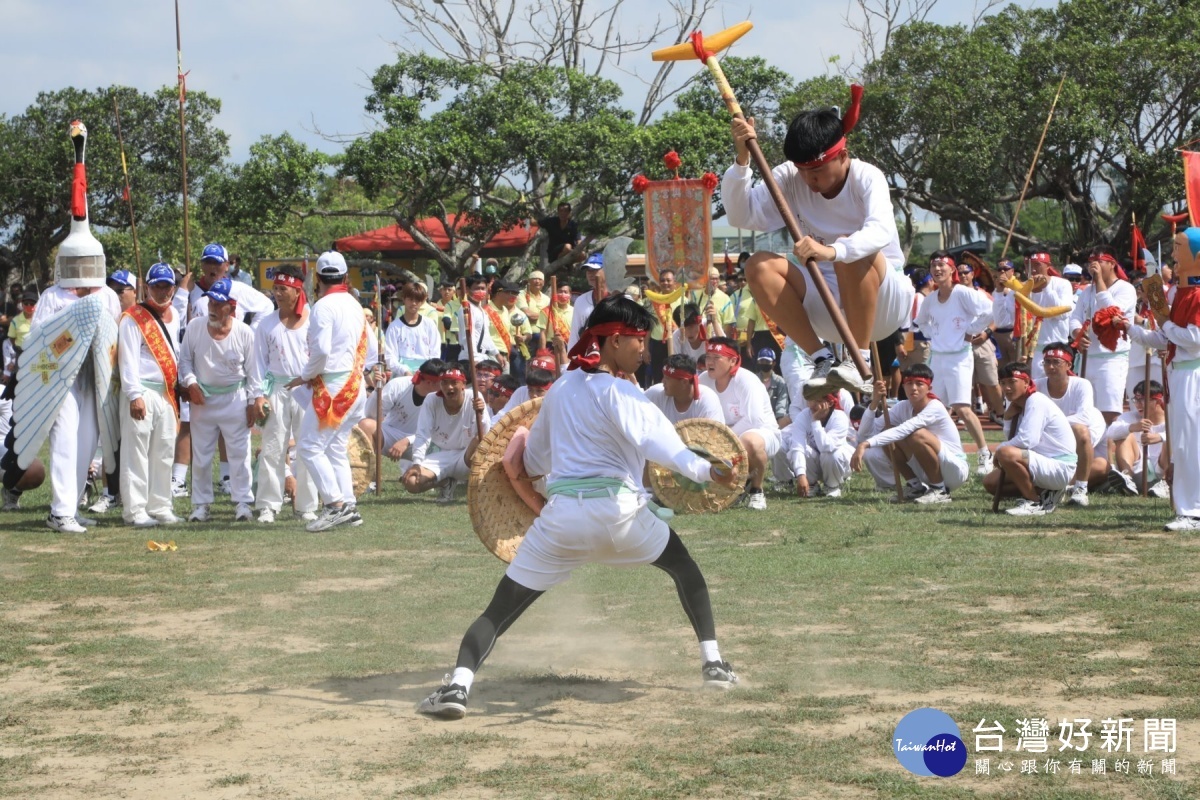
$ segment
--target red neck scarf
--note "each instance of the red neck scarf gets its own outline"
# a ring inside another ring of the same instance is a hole
[[[669,366],[664,367],[664,376],[686,381],[690,381],[692,385],[692,395],[693,401],[698,400],[700,395],[699,386],[698,373],[694,372],[689,372],[685,370]]]
[[[344,283],[339,284],[334,284],[326,287],[324,296],[340,293],[349,293],[349,286]]]
[[[578,341],[568,354],[570,362],[567,370],[573,370],[581,367],[589,371],[594,369],[601,363],[599,338],[615,335],[633,336],[639,338],[645,338],[648,332],[630,327],[620,322],[609,322],[587,328],[582,331]]]

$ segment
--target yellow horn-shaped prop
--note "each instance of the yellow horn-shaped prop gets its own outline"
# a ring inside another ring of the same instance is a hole
[[[746,21],[733,26],[710,37],[704,37],[703,42],[706,50],[715,53],[727,48],[735,41],[753,28],[752,22]],[[680,44],[653,51],[652,56],[652,61],[666,61],[689,60],[697,57],[693,44],[689,41]]]
[[[1057,317],[1072,311],[1072,306],[1057,306],[1046,308],[1039,305],[1025,295],[1018,292],[1014,294],[1016,300],[1026,311],[1041,319]]]

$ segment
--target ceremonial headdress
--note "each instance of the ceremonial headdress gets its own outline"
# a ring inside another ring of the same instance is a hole
[[[55,260],[55,282],[62,288],[96,288],[104,286],[106,279],[105,256],[102,246],[90,231],[87,200],[87,182],[85,160],[87,129],[81,121],[75,120],[70,123],[70,135],[75,151],[75,162],[71,201],[72,219],[68,236],[59,246]]]

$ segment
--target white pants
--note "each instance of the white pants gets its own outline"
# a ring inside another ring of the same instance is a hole
[[[876,341],[883,339],[901,327],[911,313],[915,292],[911,282],[903,273],[890,267],[885,267],[884,277],[880,285],[871,340]],[[803,305],[814,331],[822,341],[841,343],[841,336],[819,294],[812,284],[805,267],[798,264],[794,256],[789,254],[788,258],[794,268],[800,270],[805,279],[806,289]],[[829,262],[823,262],[819,266],[836,304],[843,307],[839,286],[833,264]],[[869,347],[869,342],[859,342],[859,347]]]
[[[0,400],[0,448],[11,427],[12,417],[12,400]]]
[[[785,342],[780,358],[780,370],[788,388],[790,406],[799,406],[803,408],[803,387],[812,376],[814,371],[814,364],[795,342],[788,338]]]
[[[153,389],[144,386],[142,398],[146,408],[146,416],[141,420],[133,420],[127,404],[120,410],[121,434],[121,464],[120,487],[125,522],[132,522],[135,516],[144,513],[154,516],[162,516],[172,511],[171,471],[176,440],[177,422],[175,413],[166,397]]]
[[[1127,378],[1130,368],[1128,353],[1109,355],[1089,354],[1087,366],[1086,378],[1092,385],[1094,392],[1094,404],[1099,411],[1118,414],[1122,412]]]
[[[1076,464],[1075,460],[1063,461],[1041,455],[1031,450],[1026,451],[1029,463],[1029,470],[1033,485],[1039,489],[1059,490],[1066,489],[1072,481],[1076,470]]]
[[[970,478],[970,468],[964,454],[952,452],[949,448],[942,446],[938,452],[943,484],[949,492],[965,484]],[[867,448],[864,458],[864,465],[874,478],[878,488],[895,488],[895,479],[892,464],[885,449],[880,447]],[[908,465],[913,471],[918,479],[928,484],[932,481],[915,457],[908,460]]]
[[[461,480],[469,478],[470,470],[465,458],[466,450],[445,450],[428,454],[417,466],[432,473],[435,478],[442,479],[451,478]]]
[[[811,484],[820,481],[830,488],[840,487],[850,474],[850,461],[855,449],[848,444],[837,448],[832,452],[821,452],[806,443],[799,447],[793,446],[789,452],[789,465],[794,479],[804,474]]]
[[[312,476],[320,501],[327,505],[356,501],[353,489],[353,482],[347,447],[352,428],[365,417],[365,392],[361,388],[359,396],[338,428],[320,428],[318,418],[310,403],[306,404],[296,450]],[[332,397],[340,390],[340,383],[326,387]]]
[[[305,411],[289,390],[278,385],[268,398],[271,412],[263,426],[257,476],[256,509],[268,509],[277,514],[282,508],[290,439],[299,439],[299,428]],[[316,511],[318,506],[316,486],[303,462],[297,459],[293,466],[293,472],[296,482],[295,510],[300,513]]]
[[[86,485],[88,469],[99,442],[99,431],[93,382],[85,377],[76,380],[65,397],[49,433],[50,455],[50,472],[52,497],[50,513],[55,516],[74,518],[78,511],[78,504]],[[85,365],[85,369],[90,376],[90,366]]]
[[[218,436],[224,437],[230,469],[231,497],[236,504],[250,504],[254,502],[251,471],[251,430],[246,421],[247,394],[244,388],[228,394],[205,397],[205,405],[194,405],[191,409],[192,482],[191,499],[193,506],[207,505],[213,502],[212,465],[217,450]]]
[[[1180,515],[1200,517],[1200,448],[1196,447],[1200,439],[1200,418],[1194,411],[1200,399],[1200,370],[1169,367],[1168,376],[1172,411],[1170,415],[1171,461],[1174,470],[1172,488],[1176,514]]]
[[[942,401],[948,407],[956,405],[970,405],[974,370],[974,358],[971,348],[964,345],[965,349],[957,353],[931,352],[930,367],[934,374],[932,390]]]

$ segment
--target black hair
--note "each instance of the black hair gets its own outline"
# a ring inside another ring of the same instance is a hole
[[[654,324],[654,315],[643,306],[621,294],[616,294],[605,298],[598,303],[588,317],[585,328],[591,328],[605,323],[616,322],[639,331],[649,331]]]
[[[419,372],[433,376],[439,376],[445,372],[449,365],[440,358],[431,358],[422,363],[419,368]]]
[[[478,273],[474,273],[466,278],[466,285],[468,290],[481,284],[485,285],[488,283],[488,279],[483,275]]]
[[[1029,366],[1025,363],[1021,361],[1015,361],[1004,365],[1000,368],[998,376],[1000,380],[1013,378],[1015,373],[1019,371],[1032,376]]]
[[[659,271],[659,281],[661,284],[662,277],[667,274],[670,274],[673,279],[676,275],[676,271],[673,269],[664,269]]]
[[[700,310],[698,305],[694,303],[687,303],[676,306],[673,312],[673,318],[676,325],[681,327],[688,324],[700,321]]]
[[[515,376],[506,373],[498,376],[493,380],[492,387],[498,386],[510,391],[515,391],[519,386],[519,382]]]
[[[737,344],[732,338],[725,336],[716,336],[708,338],[708,344],[719,345],[724,345],[737,351]]]
[[[1063,350],[1068,352],[1072,352],[1072,346],[1066,342],[1052,342],[1045,345],[1042,349],[1043,354],[1051,350]]]
[[[282,275],[303,281],[304,277],[300,268],[292,264],[285,264],[274,268],[273,275]]]
[[[929,257],[930,265],[934,260],[948,259],[957,263],[956,259],[946,250],[935,250]]]
[[[476,370],[483,368],[488,368],[494,370],[502,370],[501,364],[497,361],[489,358],[481,360],[476,363]]]
[[[783,145],[784,155],[791,162],[802,163],[814,160],[838,142],[843,136],[843,124],[837,109],[831,107],[819,110],[807,110],[796,115],[789,125]]]
[[[926,363],[915,363],[902,370],[901,375],[902,383],[905,379],[914,378],[920,378],[932,381],[934,377],[933,371]]]
[[[547,370],[537,367],[528,367],[526,377],[526,384],[537,387],[549,386],[554,381],[555,377],[553,373]]]
[[[324,285],[330,286],[344,284],[346,281],[346,275],[340,275],[326,276],[318,273],[316,277],[318,281]]]
[[[556,210],[565,207],[568,211],[572,211],[572,206],[570,202],[562,201],[556,206]]]
[[[742,251],[739,255],[736,263],[740,266],[751,257],[751,253],[747,251]]]
[[[694,375],[698,372],[697,362],[691,356],[682,353],[678,353],[668,357],[666,364],[669,368],[682,370]]]
[[[1149,395],[1163,394],[1163,385],[1157,381],[1151,380],[1149,383]],[[1133,389],[1133,395],[1141,394],[1144,398],[1147,394],[1146,389],[1146,381],[1144,380],[1137,383]]]
[[[914,267],[909,274],[910,280],[915,289],[919,289],[929,281],[929,270],[923,267]]]

